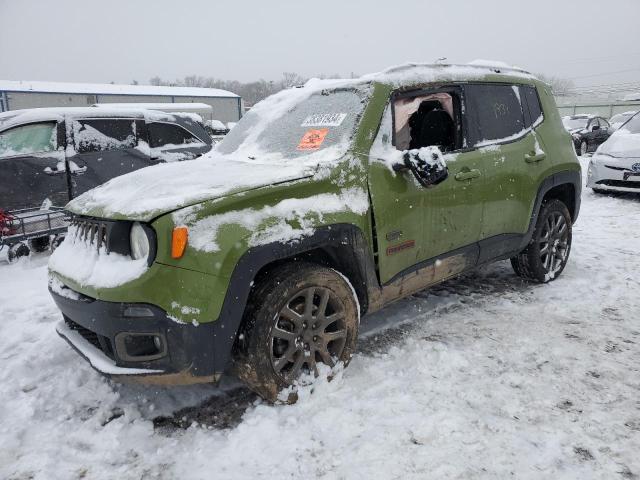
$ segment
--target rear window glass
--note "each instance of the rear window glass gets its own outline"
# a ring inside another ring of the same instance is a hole
[[[196,143],[202,143],[201,141],[189,132],[180,126],[174,124],[164,123],[152,123],[148,125],[149,135],[150,147],[155,148],[170,145],[186,145]]]
[[[269,119],[267,112],[262,111],[258,114],[250,110],[216,148],[220,153],[227,154],[241,151],[245,155],[258,156],[269,154],[275,154],[284,158],[294,158],[340,145],[346,148],[348,141],[353,134],[358,120],[365,106],[366,94],[358,90],[346,89],[319,92],[302,101],[277,118]]]
[[[57,131],[55,122],[48,122],[44,123],[37,123],[19,126],[12,128],[0,133],[0,157],[5,157],[52,151],[56,150],[57,146]]]
[[[472,84],[465,87],[467,124],[468,128],[468,140],[470,145],[475,146],[502,140],[506,140],[522,132],[525,128],[523,110],[521,104],[518,87],[509,85],[476,85]]]
[[[134,120],[107,119],[90,119],[88,120],[77,120],[73,122],[73,127],[76,150],[80,153],[94,152],[112,150],[132,148],[136,147],[136,126]]]
[[[537,123],[542,115],[542,109],[538,94],[534,86],[519,86],[521,100],[525,114],[525,125],[527,128]]]

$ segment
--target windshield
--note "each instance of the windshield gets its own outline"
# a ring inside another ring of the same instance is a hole
[[[640,114],[636,114],[636,115],[620,128],[620,131],[626,131],[629,133],[636,134],[640,133]]]
[[[586,128],[589,118],[582,117],[578,118],[564,117],[563,122],[565,129],[570,130],[578,129],[582,128]]]
[[[267,155],[286,159],[296,158],[333,147],[341,154],[345,153],[366,103],[366,92],[354,89],[335,90],[318,92],[293,105],[287,112],[274,118],[269,115],[269,99],[265,100],[266,104],[257,106],[246,114],[217,147],[217,151],[223,154],[236,153],[250,157],[258,157]]]

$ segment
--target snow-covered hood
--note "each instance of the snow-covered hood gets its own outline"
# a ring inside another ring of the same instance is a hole
[[[598,148],[597,153],[619,158],[640,158],[640,134],[631,133],[625,130],[618,130],[608,138],[609,139]]]
[[[227,156],[210,154],[196,160],[162,164],[146,168],[115,178],[104,184],[79,196],[67,205],[67,209],[76,214],[107,218],[149,221],[158,216],[189,205],[261,187],[313,176],[315,168],[309,164],[289,162],[278,164],[237,159]]]

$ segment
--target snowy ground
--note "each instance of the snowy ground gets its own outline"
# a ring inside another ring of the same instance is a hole
[[[96,373],[53,332],[59,315],[46,290],[46,257],[36,257],[16,265],[0,265],[0,478],[18,479],[129,478],[350,478],[446,478],[591,479],[640,478],[640,196],[598,196],[586,190],[569,264],[560,279],[544,286],[521,283],[505,261],[403,301],[366,320],[358,353],[350,366],[330,383],[321,382],[292,406],[268,406],[231,382],[223,389],[206,386],[163,389],[113,384]]]

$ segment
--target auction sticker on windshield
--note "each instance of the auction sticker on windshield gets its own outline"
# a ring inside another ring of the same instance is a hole
[[[343,121],[347,115],[346,113],[327,113],[323,114],[314,114],[307,116],[301,125],[303,127],[326,127],[331,126],[333,127],[340,126]]]
[[[309,130],[304,134],[297,147],[298,150],[308,151],[315,150],[319,149],[325,138],[329,130],[330,129],[325,128],[323,129],[317,129]]]

